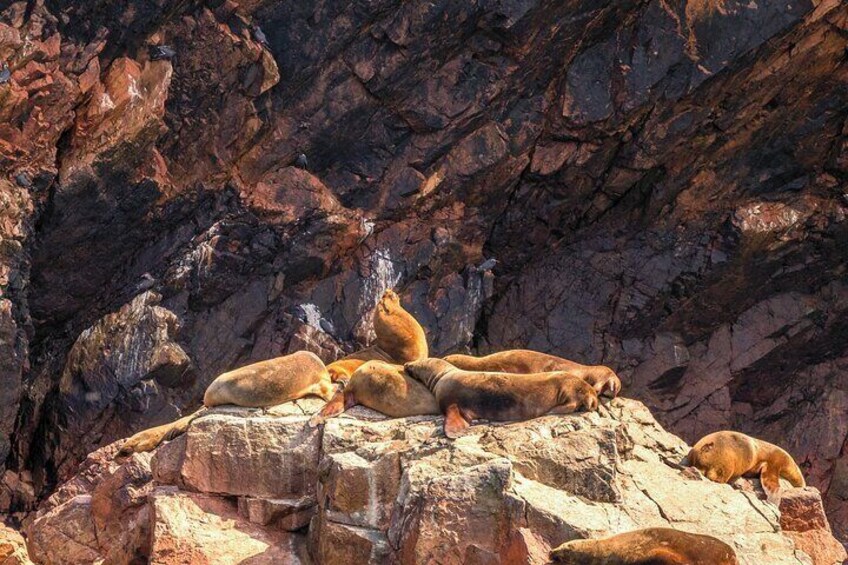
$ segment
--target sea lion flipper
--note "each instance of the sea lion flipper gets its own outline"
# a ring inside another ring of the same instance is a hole
[[[323,423],[325,419],[336,416],[344,412],[346,408],[345,403],[345,390],[341,389],[330,399],[320,412],[315,415],[310,421],[310,425],[314,426]]]
[[[760,477],[762,486],[767,496],[767,501],[773,504],[779,505],[780,497],[779,469],[776,466],[766,463],[761,470]]]
[[[468,428],[470,424],[463,416],[460,409],[456,404],[452,404],[447,409],[445,413],[444,430],[446,436],[450,438],[455,438],[464,430]]]
[[[184,433],[185,429],[181,429],[174,425],[173,424],[166,432],[162,437],[162,441],[170,441],[174,439],[183,433]]]

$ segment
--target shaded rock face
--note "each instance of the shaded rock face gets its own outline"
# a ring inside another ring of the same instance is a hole
[[[403,2],[396,0],[309,3],[268,0],[175,3],[38,0],[0,3],[0,66],[11,73],[0,85],[0,381],[0,508],[22,518],[67,478],[92,448],[195,409],[207,384],[225,369],[305,348],[329,361],[372,340],[369,312],[385,288],[394,287],[427,331],[433,353],[530,347],[620,371],[630,396],[643,400],[663,424],[689,442],[719,428],[735,428],[788,448],[822,495],[837,536],[848,541],[848,291],[845,265],[848,258],[848,112],[846,108],[848,6],[836,0],[740,1]],[[537,473],[616,502],[605,474],[580,483],[583,473],[547,462]],[[304,503],[283,492],[275,503],[250,506],[258,520],[303,522]],[[383,542],[362,526],[318,517],[336,539],[380,553]],[[509,535],[510,548],[538,549],[536,533],[498,526],[492,536]],[[170,45],[176,56],[151,61],[150,46]],[[509,473],[534,468],[518,455]],[[558,447],[539,445],[539,453],[557,453]],[[511,455],[507,442],[491,452]]]
[[[194,421],[184,437],[164,445],[152,454],[135,454],[121,464],[112,460],[117,443],[91,453],[81,471],[47,500],[27,530],[29,554],[36,563],[129,562],[174,563],[493,563],[547,563],[549,549],[571,539],[603,536],[645,527],[671,527],[713,535],[732,545],[743,564],[837,564],[848,556],[831,533],[818,490],[786,487],[780,509],[765,502],[758,480],[740,480],[734,486],[714,483],[679,463],[690,448],[660,427],[643,403],[618,398],[591,414],[545,417],[522,423],[474,426],[456,441],[443,437],[441,417],[389,419],[359,407],[317,429],[308,427],[308,416],[322,406],[319,400],[298,401],[264,411],[240,408],[216,408]]]

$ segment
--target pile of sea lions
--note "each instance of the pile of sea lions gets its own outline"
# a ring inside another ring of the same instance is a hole
[[[621,392],[621,381],[610,367],[584,365],[552,355],[529,350],[509,350],[481,357],[455,354],[439,358],[430,357],[425,332],[416,319],[404,309],[396,292],[387,289],[374,309],[375,344],[326,365],[312,352],[302,351],[243,367],[221,374],[207,387],[201,409],[175,422],[143,431],[127,439],[119,451],[118,457],[149,450],[185,432],[193,419],[210,407],[226,404],[263,408],[314,395],[328,402],[309,422],[314,427],[356,405],[363,405],[391,417],[443,414],[445,436],[455,439],[476,420],[519,421],[546,415],[598,410],[600,395],[614,398]],[[647,528],[605,538],[569,541],[550,552],[553,560],[564,563],[729,565],[738,563],[733,548],[713,537],[666,528]],[[779,503],[780,477],[797,487],[806,486],[801,470],[789,454],[778,446],[729,430],[709,434],[696,443],[684,461],[714,482],[731,483],[741,476],[759,476],[770,503]]]

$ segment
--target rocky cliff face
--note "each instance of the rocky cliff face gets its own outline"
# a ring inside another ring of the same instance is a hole
[[[308,415],[323,404],[318,400],[298,401],[266,411],[221,407],[194,421],[186,434],[150,453],[137,454],[121,465],[111,460],[117,446],[105,446],[88,457],[78,474],[49,498],[28,530],[29,554],[35,562],[56,565],[86,563],[319,563],[323,564],[448,563],[547,564],[550,548],[570,539],[600,536],[643,527],[666,526],[717,536],[733,546],[742,564],[838,564],[847,556],[831,533],[816,489],[787,489],[779,509],[763,501],[760,488],[744,480],[734,487],[709,482],[695,470],[678,465],[689,449],[680,439],[664,431],[640,402],[618,399],[593,414],[548,417],[510,425],[476,426],[456,441],[443,437],[440,417],[390,419],[360,407],[322,427],[308,427]]]
[[[196,407],[204,386],[222,370],[304,347],[328,360],[370,339],[368,313],[385,287],[393,287],[427,329],[434,352],[530,347],[619,369],[629,396],[643,400],[665,426],[691,443],[704,433],[728,426],[786,446],[820,490],[838,537],[848,541],[848,244],[848,91],[848,6],[838,0],[788,0],[782,3],[723,0],[427,1],[126,1],[0,0],[0,414],[1,508],[22,520],[95,448]],[[173,59],[150,50],[158,44],[174,48]],[[293,167],[302,152],[306,168]]]

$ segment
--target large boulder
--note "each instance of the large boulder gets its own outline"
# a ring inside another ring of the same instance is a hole
[[[664,526],[716,536],[734,547],[742,564],[835,565],[846,555],[831,533],[817,489],[786,487],[780,509],[767,502],[757,480],[741,480],[735,485],[715,484],[681,463],[690,447],[661,427],[642,403],[618,398],[605,404],[595,413],[543,417],[529,421],[494,425],[475,425],[454,441],[443,436],[441,418],[429,416],[390,419],[359,406],[315,429],[308,424],[309,416],[321,407],[320,400],[302,400],[264,410],[232,407],[216,407],[193,421],[185,435],[159,447],[154,454],[136,454],[123,463],[110,460],[114,446],[92,455],[81,474],[60,488],[28,529],[30,554],[36,563],[132,562],[135,558],[163,564],[196,562],[317,563],[546,563],[549,549],[571,539],[604,536],[640,528]]]

